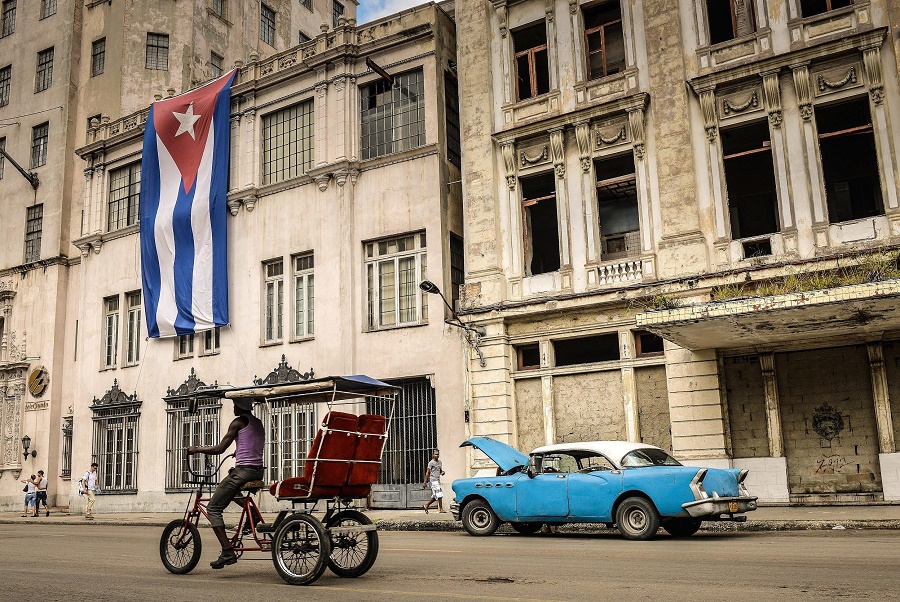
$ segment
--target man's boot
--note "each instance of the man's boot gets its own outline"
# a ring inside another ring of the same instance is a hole
[[[233,549],[234,548],[223,548],[218,559],[210,563],[210,566],[214,569],[220,569],[228,565],[235,564],[237,561],[237,556]]]

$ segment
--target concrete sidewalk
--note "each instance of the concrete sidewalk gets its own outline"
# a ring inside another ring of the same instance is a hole
[[[746,523],[705,522],[702,529],[710,531],[753,531],[855,529],[877,529],[900,530],[900,505],[886,505],[864,506],[821,506],[811,507],[765,506],[747,514],[748,519]],[[78,514],[70,514],[64,509],[51,509],[51,516],[24,517],[18,512],[0,512],[0,524],[25,524],[150,526],[161,527],[173,520],[182,518],[182,513],[159,513],[145,512],[123,513],[102,513],[102,497],[97,503],[94,520],[89,520]],[[463,527],[448,512],[440,513],[433,510],[426,514],[421,510],[370,510],[365,513],[384,531],[460,531]],[[590,532],[606,530],[602,525],[577,524],[562,527],[563,532]],[[226,523],[231,524],[237,523],[238,513],[225,513]],[[264,513],[264,518],[268,523],[275,519],[275,513]],[[201,525],[207,526],[206,520],[201,519]]]

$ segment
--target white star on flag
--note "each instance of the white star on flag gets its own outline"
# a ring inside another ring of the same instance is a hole
[[[184,133],[190,134],[191,138],[195,140],[194,125],[202,116],[201,114],[195,115],[194,112],[193,103],[191,103],[185,113],[180,113],[173,111],[173,114],[180,124],[175,136],[176,137]]]

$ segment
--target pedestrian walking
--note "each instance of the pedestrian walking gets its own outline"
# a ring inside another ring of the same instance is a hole
[[[438,505],[438,512],[444,513],[442,504],[443,494],[440,478],[445,474],[442,468],[442,464],[439,458],[440,454],[439,450],[435,449],[432,457],[427,466],[425,476],[423,480],[423,488],[426,489],[430,487],[432,494],[428,502],[424,506],[425,513],[427,514],[431,505],[436,501]]]
[[[39,470],[37,474],[36,485],[35,510],[35,515],[39,515],[42,503],[46,513],[45,516],[49,516],[49,508],[47,504],[47,493],[48,479],[46,478],[43,470]]]
[[[95,500],[95,495],[99,490],[97,473],[98,463],[92,463],[89,470],[85,472],[80,482],[79,490],[88,497],[85,513],[85,519],[94,519],[92,512]]]
[[[24,490],[25,494],[24,504],[22,517],[26,517],[29,516],[29,507],[31,516],[37,516],[35,508],[35,503],[37,484],[37,480],[36,475],[32,474],[29,479],[23,479],[19,481],[25,484]]]

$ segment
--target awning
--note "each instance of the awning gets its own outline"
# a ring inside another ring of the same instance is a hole
[[[399,388],[364,375],[354,375],[350,376],[334,376],[297,382],[283,383],[237,388],[222,391],[222,396],[232,399],[241,398],[249,398],[260,402],[266,399],[299,396],[324,395],[322,401],[355,398],[361,396],[376,396],[391,395],[397,392]]]
[[[705,303],[670,309],[644,312],[636,316],[637,325],[679,345],[692,350],[709,349],[732,349],[759,346],[774,347],[778,345],[820,338],[848,337],[855,341],[865,338],[878,339],[887,331],[900,331],[900,279],[880,282],[787,294]]]

